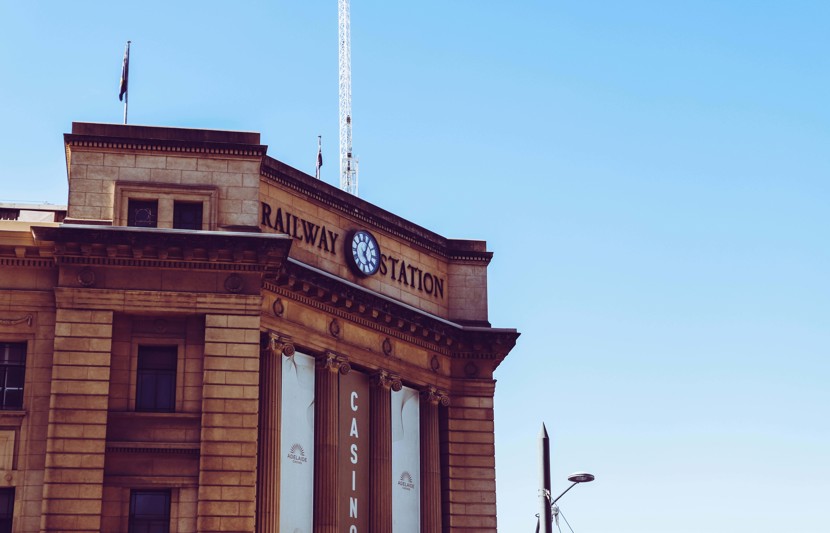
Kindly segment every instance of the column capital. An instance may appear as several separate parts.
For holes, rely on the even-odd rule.
[[[387,390],[400,391],[402,387],[401,377],[384,369],[381,369],[372,374],[370,381],[371,385],[383,388]]]
[[[340,374],[347,375],[351,370],[351,366],[347,357],[327,350],[323,355],[318,357],[316,360],[318,368],[327,370],[333,373],[339,372]]]
[[[268,349],[274,356],[281,354],[287,357],[294,355],[295,351],[295,347],[291,338],[291,337],[272,331],[268,331]]]
[[[421,398],[425,401],[435,405],[439,405],[446,407],[450,404],[448,393],[433,386],[428,386],[426,389],[421,391]]]

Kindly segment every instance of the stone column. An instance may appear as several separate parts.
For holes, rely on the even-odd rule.
[[[392,478],[391,399],[391,390],[399,391],[402,387],[400,378],[381,369],[370,378],[370,462],[369,481],[370,505],[369,532],[374,533],[390,532],[392,528]]]
[[[112,337],[113,312],[70,309],[57,309],[56,318],[42,503],[41,531],[100,531],[101,521]]]
[[[279,533],[280,460],[280,434],[282,359],[283,354],[289,356],[294,354],[294,347],[289,338],[270,332],[265,339],[267,345],[261,350],[260,370],[259,442],[258,447],[257,490],[257,533]]]
[[[323,356],[317,358],[315,385],[314,440],[315,444],[314,493],[314,533],[339,533],[337,521],[339,500],[338,496],[339,482],[338,447],[339,435],[338,428],[339,414],[338,410],[339,374],[347,374],[351,369],[346,358],[327,351]]]
[[[440,452],[439,415],[439,404],[445,406],[449,404],[448,396],[443,392],[433,387],[421,392],[420,412],[421,466],[421,532],[426,533],[441,533],[442,524],[441,503],[441,475]]]

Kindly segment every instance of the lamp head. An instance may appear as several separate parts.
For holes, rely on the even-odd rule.
[[[584,483],[594,481],[595,476],[589,473],[585,472],[577,472],[568,476],[568,480],[574,483]]]

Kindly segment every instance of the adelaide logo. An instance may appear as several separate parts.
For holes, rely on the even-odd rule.
[[[402,489],[409,491],[414,489],[415,487],[411,474],[407,471],[404,471],[401,475],[397,483]]]
[[[287,456],[293,463],[298,464],[302,464],[307,463],[307,458],[305,454],[304,450],[300,444],[296,443],[292,445],[292,446]]]

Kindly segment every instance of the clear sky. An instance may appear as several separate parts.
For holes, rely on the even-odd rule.
[[[360,197],[450,238],[484,238],[495,255],[490,267],[490,319],[494,326],[520,329],[518,346],[497,371],[496,430],[499,526],[502,532],[533,531],[537,505],[536,437],[543,420],[551,433],[554,491],[565,490],[567,473],[584,469],[597,475],[597,482],[576,488],[560,501],[574,532],[828,532],[827,501],[830,496],[830,214],[830,2],[798,0],[559,1],[423,0],[416,2],[352,0],[354,149],[360,160]],[[317,135],[324,136],[324,180],[337,184],[337,1],[303,2],[25,2],[0,0],[0,200],[66,202],[66,179],[62,137],[74,121],[121,122],[123,110],[116,96],[125,41],[132,39],[130,123],[260,131],[271,156],[313,174]]]

